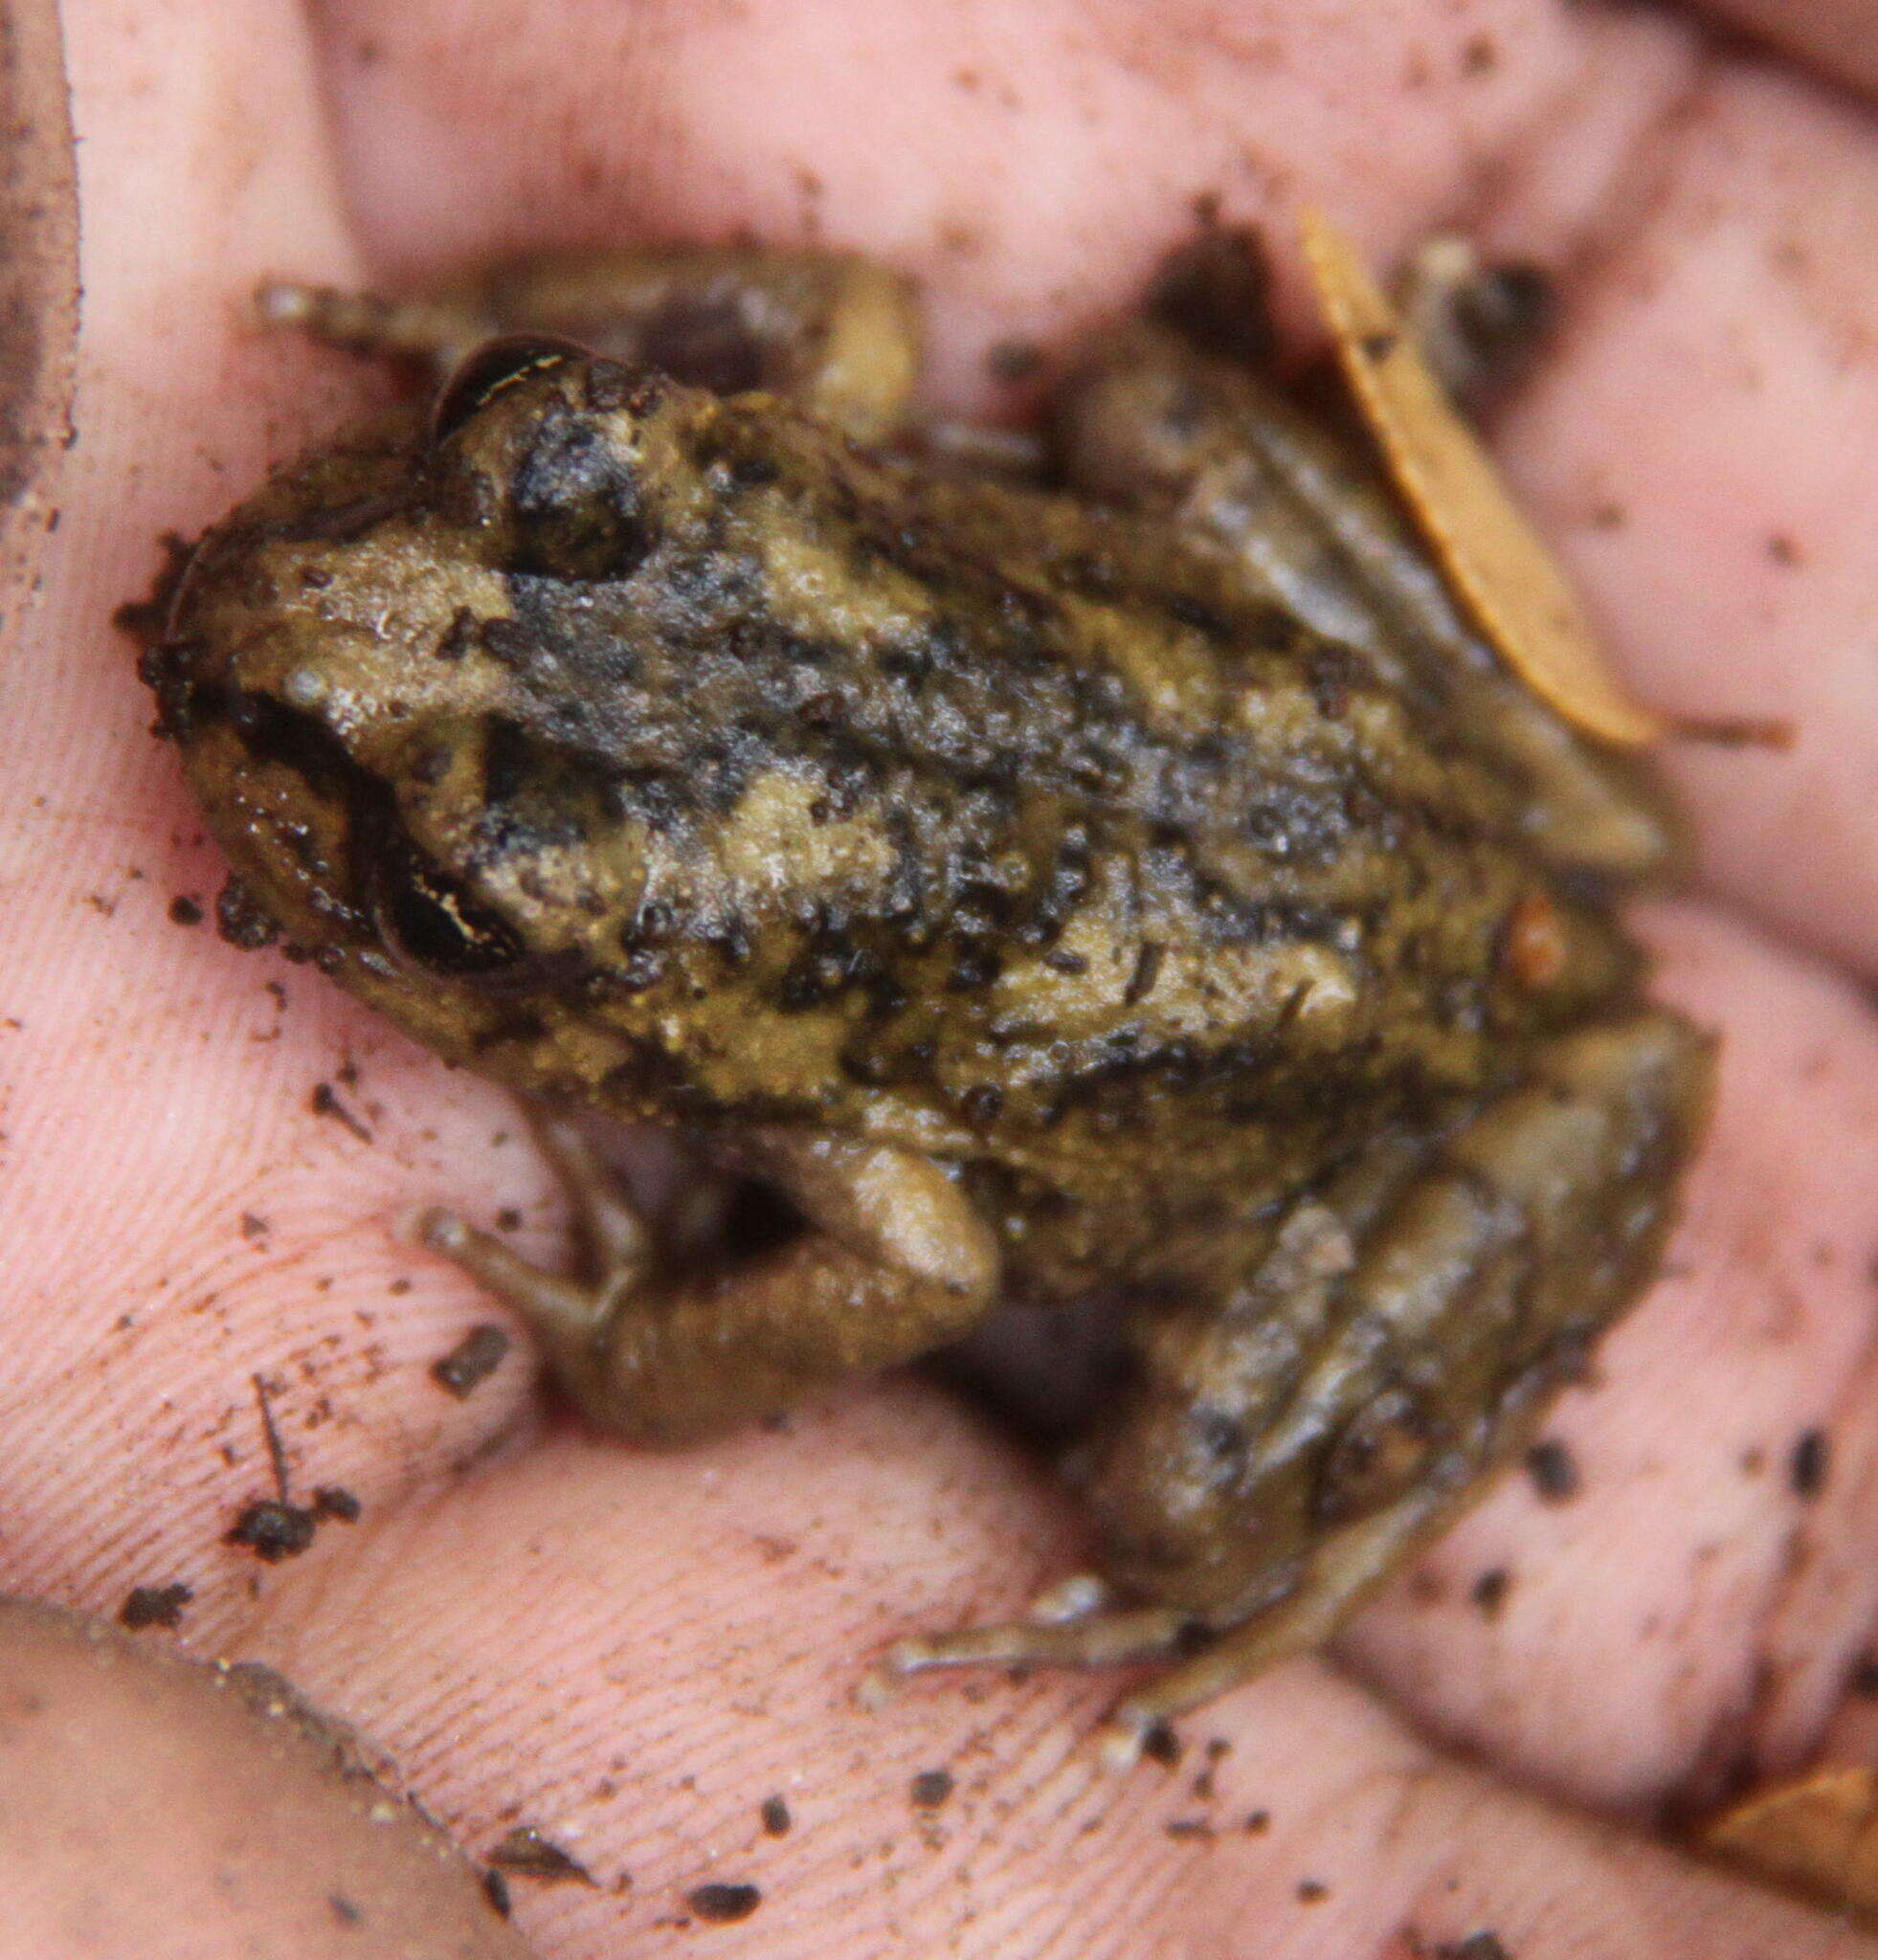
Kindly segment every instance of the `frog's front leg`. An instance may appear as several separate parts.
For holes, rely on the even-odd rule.
[[[1648,1281],[1671,1218],[1676,1175],[1697,1134],[1708,1093],[1710,1044],[1674,1014],[1643,1013],[1559,1037],[1539,1050],[1526,1081],[1449,1134],[1384,1144],[1373,1176],[1362,1166],[1301,1206],[1250,1278],[1143,1322],[1134,1396],[1099,1448],[1088,1493],[1102,1528],[1100,1564],[1129,1608],[1084,1590],[1081,1615],[904,1643],[887,1658],[894,1674],[981,1660],[1081,1663],[1156,1657],[1174,1663],[1116,1711],[1111,1752],[1124,1758],[1151,1727],[1286,1656],[1321,1643],[1363,1595],[1478,1494],[1484,1475],[1521,1449],[1555,1390],[1580,1370],[1588,1346]]]
[[[738,1147],[729,1165],[773,1182],[803,1215],[802,1230],[772,1248],[704,1271],[671,1270],[657,1236],[573,1125],[552,1118],[539,1125],[542,1142],[573,1201],[591,1270],[586,1280],[569,1280],[527,1263],[496,1238],[439,1210],[426,1214],[425,1242],[458,1262],[529,1321],[564,1387],[595,1425],[638,1439],[672,1443],[775,1412],[818,1380],[883,1369],[962,1337],[986,1310],[995,1290],[999,1259],[995,1240],[956,1185],[931,1160],[896,1148],[779,1131],[758,1132]]]
[[[905,423],[922,356],[916,288],[911,279],[857,255],[805,248],[643,246],[533,256],[406,298],[275,279],[257,289],[255,307],[262,324],[297,329],[347,351],[416,361],[438,383],[485,342],[509,335],[567,338],[603,356],[728,395],[757,389],[794,399],[859,441],[882,441]]]

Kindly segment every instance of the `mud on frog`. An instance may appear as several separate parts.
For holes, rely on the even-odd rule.
[[[1168,264],[1141,315],[1093,335],[1063,367],[1035,469],[982,468],[914,423],[915,298],[907,283],[867,262],[819,253],[676,250],[530,264],[416,302],[275,287],[267,307],[337,342],[445,362],[510,331],[461,365],[430,408],[379,418],[283,472],[203,538],[179,576],[145,667],[195,792],[233,862],[241,907],[436,1051],[567,1111],[584,1106],[672,1128],[714,1181],[759,1179],[788,1199],[794,1229],[716,1258],[635,1204],[561,1115],[541,1135],[573,1193],[591,1267],[580,1281],[542,1272],[447,1213],[426,1234],[528,1319],[565,1389],[599,1426],[668,1443],[767,1413],[828,1376],[886,1367],[961,1342],[997,1301],[1123,1300],[1123,1365],[1083,1414],[1070,1462],[1096,1523],[1095,1567],[1017,1624],[901,1643],[892,1671],[975,1660],[1164,1663],[1116,1714],[1118,1748],[1280,1656],[1313,1644],[1481,1486],[1652,1273],[1707,1095],[1709,1048],[1679,1017],[1642,1003],[1639,956],[1610,916],[1614,893],[1665,864],[1673,830],[1637,766],[1580,739],[1507,675],[1457,611],[1360,446],[1308,414],[1259,370],[1250,245],[1218,229]]]

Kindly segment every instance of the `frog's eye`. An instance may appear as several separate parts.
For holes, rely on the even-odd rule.
[[[433,406],[429,426],[432,441],[444,441],[502,390],[528,375],[575,360],[588,359],[588,350],[572,341],[546,335],[517,334],[491,340],[466,357],[448,379]]]
[[[372,879],[374,908],[381,933],[413,963],[432,972],[453,978],[485,977],[512,969],[522,961],[524,949],[519,938],[503,921],[469,895],[458,882],[440,873],[401,838],[374,854]]]

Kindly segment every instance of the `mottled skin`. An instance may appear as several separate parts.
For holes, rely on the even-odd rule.
[[[1238,345],[1256,261],[1217,234],[1168,270],[1149,318],[1093,340],[1057,392],[1049,457],[1033,483],[971,474],[904,429],[914,366],[897,285],[838,257],[660,254],[655,278],[612,260],[639,357],[709,314],[707,370],[782,390],[724,394],[553,342],[509,343],[473,358],[426,416],[397,413],[289,469],[206,536],[183,571],[147,671],[198,797],[234,864],[250,938],[266,925],[442,1054],[547,1100],[678,1128],[706,1166],[786,1192],[799,1227],[714,1260],[628,1205],[564,1121],[543,1132],[581,1201],[592,1283],[543,1276],[444,1213],[428,1235],[531,1316],[563,1380],[596,1422],[666,1440],[769,1411],[819,1377],[904,1361],[967,1335],[999,1296],[1052,1303],[1120,1291],[1128,1357],[1074,1451],[1107,1581],[1068,1587],[1028,1622],[896,1649],[897,1670],[961,1659],[1190,1655],[1122,1710],[1126,1737],[1326,1631],[1507,1454],[1651,1272],[1707,1091],[1706,1047],[1679,1019],[1640,1005],[1638,959],[1608,911],[1613,886],[1661,868],[1671,834],[1638,772],[1586,746],[1504,674],[1451,604],[1358,452],[1276,394]],[[268,308],[344,340],[443,351],[528,311],[464,291],[408,307],[277,287]],[[796,315],[793,352],[738,347],[727,319],[774,320],[776,282],[824,298]],[[565,266],[487,291],[565,291]]]

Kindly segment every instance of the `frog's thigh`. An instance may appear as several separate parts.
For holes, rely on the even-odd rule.
[[[1235,557],[1249,579],[1319,632],[1362,650],[1393,686],[1419,678],[1451,699],[1455,719],[1472,739],[1503,753],[1528,782],[1526,827],[1530,844],[1551,862],[1625,879],[1661,874],[1675,859],[1680,832],[1660,790],[1632,758],[1586,742],[1513,677],[1457,604],[1368,447],[1339,434],[1263,378],[1208,358],[1173,335],[1135,325],[1098,340],[1056,405],[1056,457],[1070,486],[1100,501],[1161,517],[1211,535]]]
[[[675,1441],[776,1410],[813,1382],[904,1362],[963,1334],[990,1304],[998,1276],[995,1242],[955,1185],[929,1160],[897,1149],[828,1139],[760,1135],[743,1155],[791,1196],[807,1220],[799,1236],[746,1261],[700,1273],[661,1274],[650,1236],[607,1172],[569,1125],[549,1125],[542,1136],[574,1200],[595,1269],[592,1283],[579,1284],[526,1264],[496,1239],[438,1212],[426,1220],[425,1236],[530,1320],[562,1382],[592,1421],[618,1434]]]
[[[1310,1304],[1292,1317],[1319,1328],[1309,1352],[1275,1385],[1268,1351],[1223,1313],[1216,1336],[1186,1342],[1144,1385],[1092,1478],[1092,1496],[1108,1532],[1107,1567],[1141,1606],[1093,1610],[1065,1623],[973,1630],[959,1637],[904,1643],[887,1663],[897,1673],[978,1660],[1083,1662],[1174,1655],[1198,1633],[1219,1637],[1126,1702],[1116,1714],[1115,1748],[1125,1755],[1154,1724],[1205,1701],[1283,1657],[1319,1645],[1363,1595],[1478,1493],[1482,1475],[1521,1448],[1557,1386],[1577,1369],[1585,1344],[1630,1302],[1650,1272],[1671,1215],[1674,1183],[1706,1106],[1709,1045],[1675,1015],[1645,1013],[1562,1037],[1541,1052],[1531,1080],[1445,1141],[1371,1219],[1346,1214],[1351,1255],[1325,1311]],[[1321,1287],[1322,1260],[1302,1262],[1294,1286]],[[1228,1453],[1204,1473],[1205,1439],[1224,1434]]]

